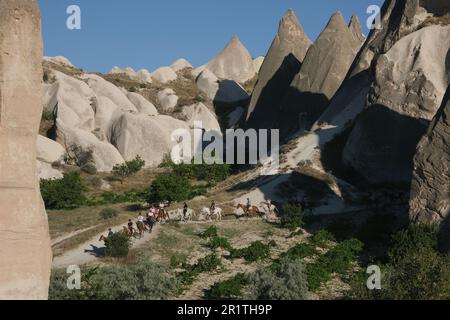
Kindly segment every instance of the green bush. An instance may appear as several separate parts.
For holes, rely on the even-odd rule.
[[[268,270],[266,269],[260,270],[248,277],[248,292],[247,299],[256,300],[303,300],[307,298],[308,292],[308,284],[304,266],[301,260],[291,260],[287,258],[282,258],[279,267],[274,270]]]
[[[230,166],[226,164],[185,164],[187,163],[175,164],[169,160],[165,165],[173,169],[173,173],[178,175],[190,179],[194,179],[202,181],[206,181],[211,184],[214,184],[222,181],[229,177],[231,170]]]
[[[216,237],[218,236],[218,231],[216,226],[214,225],[212,225],[209,227],[199,235],[201,238],[206,239]]]
[[[436,251],[438,247],[438,241],[437,230],[434,226],[424,225],[411,225],[405,229],[400,231],[393,236],[391,249],[389,251],[389,255],[392,261],[400,260],[404,258],[409,254],[416,252],[423,248],[432,251]]]
[[[288,257],[291,259],[302,259],[307,257],[311,257],[318,254],[318,252],[315,247],[315,246],[308,243],[303,243],[295,246],[291,248],[287,251],[281,254],[281,257]]]
[[[68,173],[64,173],[63,178],[58,180],[41,180],[40,185],[41,192],[45,205],[47,209],[73,209],[79,207],[85,203],[86,199],[82,192],[88,190],[82,181],[79,172],[70,172]]]
[[[333,234],[330,232],[326,230],[320,230],[313,236],[312,241],[315,245],[320,247],[325,248],[329,246],[330,244],[330,242],[335,242],[336,240]]]
[[[189,180],[187,178],[181,177],[173,174],[159,175],[153,182],[150,188],[150,197],[149,202],[160,201],[164,200],[175,201],[184,201],[190,199],[190,194],[191,188]]]
[[[107,241],[105,242],[106,252],[106,256],[118,258],[125,257],[128,255],[131,244],[130,240],[127,235],[122,232],[117,232],[112,235],[108,237]]]
[[[291,229],[292,230],[303,227],[304,223],[303,220],[304,214],[302,209],[301,206],[286,204],[283,208],[283,214],[281,218],[281,223],[282,227]]]
[[[221,265],[221,261],[219,257],[214,253],[198,260],[196,264],[192,265],[188,265],[184,264],[182,266],[185,270],[177,275],[180,280],[184,285],[188,285],[192,283],[198,275],[204,272],[211,272],[216,270]]]
[[[117,217],[119,213],[118,210],[117,210],[113,208],[106,208],[102,210],[101,210],[99,214],[102,219],[106,220],[111,219]]]
[[[135,264],[131,265],[122,265],[104,266],[100,268],[94,268],[82,270],[81,290],[68,290],[66,283],[69,276],[64,270],[59,270],[53,271],[50,284],[49,297],[52,300],[146,300],[167,299],[177,293],[179,284],[176,278],[167,274],[167,270],[164,268],[151,262],[142,260]]]
[[[118,164],[114,166],[112,171],[114,175],[120,179],[122,183],[123,182],[125,178],[137,173],[145,166],[145,162],[139,155],[134,159],[126,162],[122,164]]]
[[[314,263],[307,265],[306,270],[308,281],[309,290],[316,290],[324,283],[330,280],[333,273],[344,275],[349,271],[358,254],[363,250],[363,243],[356,239],[350,239],[340,243],[330,250],[324,255],[320,256]]]
[[[90,175],[95,175],[97,173],[97,169],[95,165],[91,162],[87,162],[89,163],[84,164],[80,169],[84,172]]]
[[[230,253],[230,259],[240,258],[244,258],[248,262],[253,262],[265,259],[269,257],[270,253],[271,245],[262,243],[261,241],[254,242],[248,247],[240,249],[232,249]]]
[[[204,298],[208,300],[227,300],[236,299],[241,297],[243,288],[247,282],[246,276],[243,274],[238,274],[232,278],[224,281],[215,283],[210,289],[206,291]]]
[[[446,300],[450,299],[450,254],[443,255],[437,251],[437,234],[436,230],[433,226],[423,225],[412,225],[407,228],[396,233],[393,237],[392,245],[389,254],[390,261],[385,265],[381,265],[382,276],[381,290],[370,291],[360,282],[364,280],[364,275],[355,275],[351,282],[352,290],[350,297],[360,299],[378,299],[401,300]]]
[[[218,236],[210,238],[209,247],[214,250],[218,248],[221,248],[227,250],[232,250],[232,246],[231,245],[227,239],[222,237],[216,237]]]

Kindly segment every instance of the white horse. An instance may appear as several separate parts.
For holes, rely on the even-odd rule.
[[[190,221],[192,221],[194,217],[194,210],[189,208],[187,210],[185,216],[183,213],[184,210],[180,208],[181,209],[178,209],[168,212],[170,221],[171,220],[177,220],[185,222]]]
[[[218,221],[222,221],[223,211],[221,208],[217,207],[215,209],[213,213],[212,214],[210,208],[204,207],[203,209],[202,207],[201,214],[203,215],[209,220],[211,221],[213,216],[215,216],[215,220]]]

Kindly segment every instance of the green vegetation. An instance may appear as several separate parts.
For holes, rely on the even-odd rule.
[[[336,240],[333,234],[330,232],[326,230],[320,230],[313,236],[312,240],[313,244],[314,244],[319,247],[326,248],[330,245],[331,242],[335,242]]]
[[[200,235],[199,236],[204,239],[206,239],[216,237],[218,236],[218,231],[216,226],[215,225],[211,225],[211,226],[207,228],[204,232],[200,233]]]
[[[64,173],[63,178],[58,180],[41,180],[40,185],[41,193],[47,209],[73,209],[85,204],[86,199],[82,192],[86,191],[86,187],[82,181],[79,173],[75,172]]]
[[[163,167],[171,168],[176,175],[190,179],[195,179],[201,181],[205,181],[212,185],[222,181],[229,177],[231,170],[230,166],[226,164],[186,164],[184,163],[180,164],[176,164],[172,162],[168,157],[162,164]]]
[[[108,237],[107,241],[105,243],[106,250],[105,253],[108,257],[120,258],[128,256],[129,250],[131,246],[131,242],[127,235],[122,232],[117,232],[112,235]]]
[[[146,191],[143,191],[132,189],[128,191],[120,194],[118,194],[111,192],[105,192],[98,197],[86,199],[86,205],[91,206],[123,203],[138,202],[142,202],[146,201],[148,195]]]
[[[291,229],[292,230],[303,227],[304,223],[303,219],[304,215],[302,208],[300,206],[289,204],[288,204],[283,207],[283,214],[281,218],[281,223],[282,227]]]
[[[206,291],[204,298],[208,300],[228,300],[240,298],[242,295],[242,291],[243,287],[247,284],[247,277],[243,274],[239,274],[224,281],[215,283],[210,289]]]
[[[307,298],[308,290],[308,284],[304,265],[301,260],[292,260],[284,257],[280,262],[279,266],[273,270],[262,269],[249,276],[247,280],[248,288],[248,293],[246,298],[254,300],[302,300]]]
[[[438,240],[435,228],[425,225],[412,225],[398,232],[392,238],[392,243],[389,253],[389,261],[385,264],[380,266],[382,273],[382,277],[381,290],[377,290],[369,291],[365,285],[365,280],[368,276],[361,272],[355,275],[351,281],[352,291],[349,297],[360,299],[417,300],[441,300],[450,299],[450,253],[445,255],[438,252]]]
[[[200,188],[196,188],[192,187],[190,182],[187,178],[178,176],[178,175],[172,173],[158,176],[152,184],[150,188],[149,201],[150,202],[160,201],[164,200],[175,201],[179,201],[177,202],[188,200],[196,196],[202,194],[207,191]]]
[[[318,252],[314,245],[307,243],[303,243],[295,246],[291,248],[287,251],[281,254],[281,257],[286,257],[292,259],[301,259],[314,256],[318,254]]]
[[[254,262],[260,260],[267,259],[270,255],[270,250],[274,243],[265,244],[260,241],[256,241],[249,246],[245,248],[239,249],[231,249],[230,259],[240,258],[244,258],[248,263]]]
[[[126,162],[122,164],[118,164],[114,166],[112,171],[115,176],[119,178],[122,183],[128,177],[139,172],[145,165],[145,161],[138,155],[136,158],[130,161],[126,161]]]
[[[318,257],[316,261],[306,266],[306,271],[309,289],[315,291],[323,284],[330,280],[333,273],[344,275],[350,270],[353,262],[356,262],[357,255],[363,250],[363,243],[356,239],[350,239],[352,240],[347,240],[340,243],[323,255]]]
[[[151,262],[142,260],[132,265],[118,265],[84,269],[81,273],[82,277],[81,282],[81,290],[71,290],[67,289],[67,280],[69,276],[65,270],[57,270],[52,273],[50,285],[49,296],[50,300],[146,300],[167,299],[172,296],[178,291],[179,283],[175,277],[168,275],[166,269]]]
[[[101,210],[99,214],[102,219],[106,220],[111,219],[117,217],[119,213],[117,209],[110,208],[106,208],[102,210]]]
[[[192,265],[182,264],[182,267],[186,270],[177,274],[177,275],[180,280],[182,284],[187,285],[191,284],[195,279],[198,275],[204,272],[211,272],[216,270],[221,264],[220,258],[214,253],[198,260],[196,264]]]

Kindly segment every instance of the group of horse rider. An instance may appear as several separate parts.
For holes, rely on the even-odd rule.
[[[158,221],[165,220],[169,218],[168,214],[165,210],[166,207],[171,205],[166,202],[161,202],[163,203],[155,204],[151,205],[150,208],[145,216],[140,212],[135,223],[140,234],[142,235],[143,231],[147,230],[151,233],[154,226]],[[129,219],[126,227],[123,228],[125,229],[130,237],[136,234],[136,230],[133,223],[132,219]],[[251,210],[252,206],[250,198],[247,198],[246,205],[242,207],[247,215]],[[186,219],[189,208],[187,202],[184,202],[183,207],[183,218]],[[213,200],[210,205],[209,209],[211,214],[215,213],[217,207],[215,201]],[[270,213],[271,211],[272,203],[270,199],[263,205],[267,205]],[[114,234],[111,228],[108,231],[108,237]]]

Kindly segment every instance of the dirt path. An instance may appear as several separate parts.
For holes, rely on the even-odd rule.
[[[73,249],[66,251],[61,256],[54,257],[52,266],[55,268],[64,268],[71,265],[82,265],[94,262],[104,255],[105,247],[103,242],[99,240],[100,236],[108,234],[108,229]],[[140,239],[132,239],[132,248],[137,248],[149,241],[157,237],[159,232],[160,226],[156,225],[154,228],[152,233],[147,233]],[[121,232],[124,224],[112,228],[114,232]]]
[[[83,233],[93,229],[99,226],[100,225],[97,225],[93,226],[79,230],[65,234],[61,236],[55,238],[51,240],[51,246],[54,246],[66,240]]]

